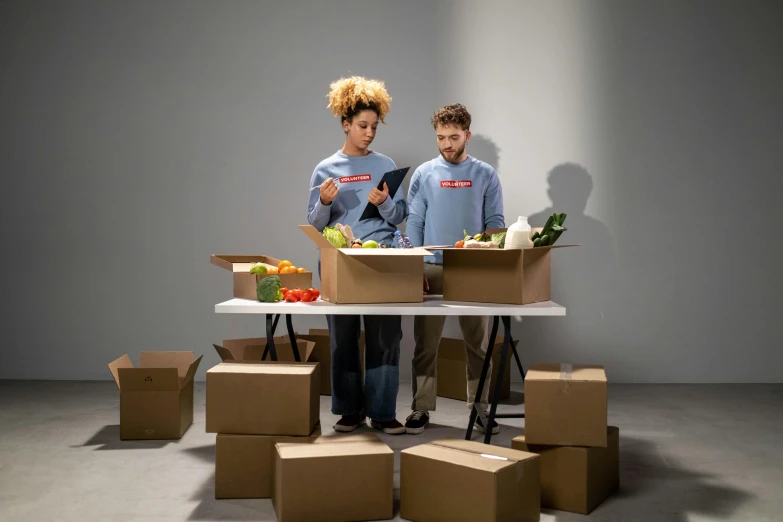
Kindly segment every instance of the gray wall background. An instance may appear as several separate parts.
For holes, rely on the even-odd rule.
[[[208,264],[212,253],[267,253],[315,270],[315,250],[295,226],[305,222],[308,181],[315,164],[342,146],[343,134],[326,107],[329,82],[345,74],[383,78],[393,98],[392,110],[374,145],[401,165],[416,166],[437,154],[429,117],[436,107],[459,100],[475,116],[470,153],[495,165],[503,182],[507,224],[524,214],[540,224],[552,210],[569,213],[567,238],[584,246],[555,252],[555,299],[569,307],[567,318],[527,320],[517,327],[523,360],[604,364],[613,382],[782,382],[783,376],[779,306],[782,210],[783,122],[783,9],[779,2],[665,1],[384,2],[52,1],[0,1],[0,148],[4,348],[0,352],[0,379],[107,379],[106,363],[127,351],[134,359],[144,349],[186,349],[206,354],[200,373],[219,361],[210,344],[229,337],[258,335],[264,330],[260,318],[215,316],[213,304],[231,297],[230,274]],[[401,378],[410,378],[411,320],[406,319]],[[326,325],[322,318],[296,320],[299,330]]]

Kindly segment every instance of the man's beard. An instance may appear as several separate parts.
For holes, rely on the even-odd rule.
[[[462,156],[465,150],[464,144],[461,148],[457,149],[454,150],[454,154],[450,156],[454,159],[454,161],[450,160],[443,151],[439,149],[439,151],[444,159],[448,162],[452,163],[456,163],[456,160]]]

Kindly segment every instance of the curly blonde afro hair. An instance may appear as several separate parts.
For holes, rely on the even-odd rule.
[[[329,100],[328,107],[336,117],[340,117],[342,121],[351,120],[353,116],[364,110],[372,110],[377,113],[381,122],[385,123],[384,119],[390,109],[391,98],[386,90],[382,81],[356,76],[338,79],[330,85],[331,90],[327,96]]]

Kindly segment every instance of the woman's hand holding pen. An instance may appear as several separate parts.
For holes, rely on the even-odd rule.
[[[338,185],[335,183],[334,178],[329,177],[325,182],[321,184],[320,189],[320,196],[321,204],[326,205],[330,205],[333,200],[335,199],[338,193],[339,189]]]

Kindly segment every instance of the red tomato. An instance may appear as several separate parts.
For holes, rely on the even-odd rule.
[[[314,297],[312,293],[308,290],[303,292],[302,291],[301,301],[304,302],[310,302],[314,300]]]
[[[302,294],[302,290],[297,288],[298,289],[291,290],[291,293],[298,299],[296,300],[301,300]]]
[[[285,301],[288,302],[296,302],[300,300],[295,296],[293,292],[289,292],[285,297]]]
[[[282,287],[281,289],[281,293],[282,293],[284,297],[288,294],[290,290],[286,287]]]
[[[320,294],[319,290],[313,287],[314,288],[307,289],[312,293],[313,297],[313,300],[317,300],[319,298]]]

